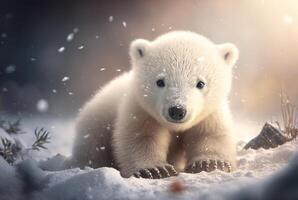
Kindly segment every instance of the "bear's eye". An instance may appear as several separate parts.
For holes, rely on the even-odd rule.
[[[161,88],[164,87],[165,87],[165,83],[163,79],[160,79],[156,81],[156,85]]]
[[[196,86],[198,89],[203,89],[205,85],[206,84],[202,81],[199,81]]]

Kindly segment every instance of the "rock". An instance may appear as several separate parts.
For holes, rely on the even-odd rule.
[[[271,124],[267,122],[266,122],[262,129],[260,134],[254,138],[244,146],[244,149],[252,148],[253,149],[265,148],[264,149],[274,148],[278,146],[283,144],[288,141],[288,139],[279,129],[275,127]]]

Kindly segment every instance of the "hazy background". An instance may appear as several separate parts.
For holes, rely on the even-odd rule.
[[[121,1],[87,1],[21,0],[17,1],[3,0],[0,3],[0,113],[23,116],[28,114],[35,117],[46,116],[59,117],[74,116],[83,103],[101,86],[115,76],[129,69],[128,45],[133,39],[142,38],[151,40],[163,33],[173,30],[191,30],[206,36],[217,43],[232,42],[240,48],[240,59],[235,70],[233,90],[231,96],[231,103],[234,115],[253,121],[272,119],[279,115],[280,90],[283,86],[294,103],[298,101],[297,87],[298,83],[298,0],[200,0],[151,1],[147,0]]]

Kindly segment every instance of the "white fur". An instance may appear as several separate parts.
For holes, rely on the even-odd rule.
[[[232,69],[238,57],[238,50],[233,44],[216,45],[204,37],[191,32],[178,31],[165,34],[151,42],[141,39],[133,41],[130,50],[132,68],[130,72],[122,75],[110,82],[85,105],[80,113],[78,118],[75,144],[73,150],[72,165],[80,166],[89,165],[94,167],[111,166],[120,169],[122,175],[128,177],[141,168],[149,168],[170,163],[183,171],[184,166],[203,159],[214,159],[230,161],[234,166],[235,148],[232,135],[232,121],[227,97],[230,91],[232,79]],[[169,120],[168,107],[179,104],[186,107],[187,112],[183,123],[174,123]],[[166,87],[162,88],[157,87],[155,82],[159,79],[164,79]],[[195,87],[199,80],[206,82],[206,87],[201,90]]]

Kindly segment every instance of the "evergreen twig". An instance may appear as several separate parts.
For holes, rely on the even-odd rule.
[[[21,126],[21,120],[19,119],[14,122],[7,121],[7,122],[3,120],[0,121],[0,128],[4,130],[4,131],[10,135],[13,134],[23,134],[26,132],[22,131]]]
[[[16,160],[21,149],[15,144],[10,140],[6,138],[2,138],[1,136],[1,142],[3,147],[1,148],[0,146],[0,156],[2,156],[9,164],[13,164]]]
[[[47,149],[47,147],[43,146],[47,143],[50,143],[49,139],[50,141],[49,133],[51,133],[43,128],[39,129],[35,129],[34,135],[35,133],[35,141],[32,145],[32,150],[35,150],[40,151],[42,149]]]
[[[9,164],[13,165],[15,161],[19,158],[23,159],[22,152],[28,152],[32,150],[39,151],[42,149],[46,149],[48,148],[44,145],[50,142],[50,132],[44,129],[45,128],[38,129],[36,128],[34,132],[35,137],[35,141],[33,143],[30,148],[23,149],[17,145],[14,141],[4,138],[1,137],[1,141],[2,145],[0,145],[0,156],[4,158]],[[25,133],[21,128],[21,120],[18,120],[14,122],[0,120],[0,128],[3,129],[6,133],[10,135],[15,134],[15,135],[19,134],[23,134]]]

